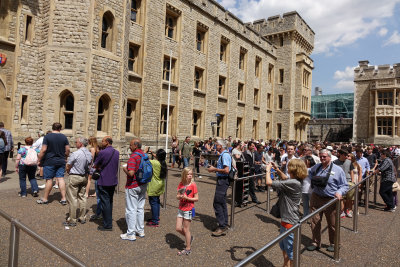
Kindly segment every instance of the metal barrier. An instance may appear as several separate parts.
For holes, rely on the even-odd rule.
[[[244,266],[250,263],[256,259],[260,256],[265,252],[289,235],[289,234],[294,233],[295,238],[293,246],[293,250],[294,254],[293,263],[295,267],[300,266],[300,256],[301,234],[301,228],[302,224],[317,214],[325,210],[332,205],[336,203],[335,233],[334,256],[334,261],[339,262],[340,258],[339,253],[340,245],[340,220],[341,202],[338,198],[334,198],[315,211],[301,219],[300,221],[286,232],[281,234],[276,238],[244,259],[235,266],[237,267]],[[368,213],[369,199],[369,188],[370,180],[373,176],[377,182],[376,174],[372,174],[367,177],[350,188],[348,191],[355,189],[354,201],[353,218],[353,230],[356,234],[358,231],[358,188],[360,184],[366,183],[365,206],[365,215],[369,214]]]
[[[18,266],[19,242],[20,229],[29,235],[34,239],[62,258],[69,263],[74,266],[87,266],[83,262],[67,252],[57,247],[41,236],[35,232],[18,220],[12,217],[6,213],[0,209],[0,215],[11,223],[10,239],[9,252],[8,267],[14,267]]]

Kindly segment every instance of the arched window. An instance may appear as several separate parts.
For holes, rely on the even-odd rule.
[[[99,100],[98,102],[97,127],[97,131],[107,132],[108,131],[109,119],[109,115],[110,99],[107,95],[103,95]]]
[[[103,16],[102,21],[101,40],[101,47],[106,49],[110,51],[112,50],[113,29],[114,19],[114,17],[111,12],[107,11]]]
[[[66,129],[73,129],[74,108],[74,98],[71,92],[67,90],[60,94],[60,121],[63,125],[65,130]]]

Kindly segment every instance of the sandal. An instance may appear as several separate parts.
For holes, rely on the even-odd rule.
[[[189,255],[191,252],[191,250],[187,250],[185,249],[179,252],[178,253],[177,255],[181,256],[184,255]]]
[[[47,204],[50,202],[46,201],[45,201],[41,199],[40,199],[36,201],[38,205],[39,204]]]

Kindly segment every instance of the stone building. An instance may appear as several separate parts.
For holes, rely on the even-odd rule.
[[[400,131],[399,127],[400,123],[400,64],[388,65],[370,66],[368,61],[359,61],[359,65],[354,71],[355,92],[354,103],[354,115],[353,136],[354,142],[370,143],[392,145],[398,145],[400,142]]]
[[[201,140],[210,136],[264,139],[275,138],[306,140],[306,128],[310,115],[311,85],[313,62],[310,57],[314,42],[314,32],[296,11],[249,23],[244,23],[214,0],[84,0],[80,1],[64,0],[0,0],[0,53],[7,57],[7,61],[0,66],[0,118],[18,139],[35,134],[39,129],[48,130],[54,121],[61,121],[67,136],[101,136],[110,135],[121,145],[134,136],[138,136],[148,143],[164,142],[166,133],[168,86],[170,80],[169,136],[176,135],[180,138],[189,135]]]

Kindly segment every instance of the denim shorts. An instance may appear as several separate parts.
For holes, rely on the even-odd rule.
[[[192,220],[192,210],[188,211],[183,211],[179,209],[178,208],[178,213],[177,217],[183,218],[187,220]]]
[[[294,233],[292,233],[278,243],[282,251],[285,251],[288,256],[290,260],[293,260],[293,247],[294,237]],[[280,232],[281,234],[285,232],[290,229],[287,229],[281,225],[280,228]]]
[[[64,177],[65,169],[65,165],[60,165],[58,166],[44,166],[43,169],[43,178],[45,179],[62,178]]]

